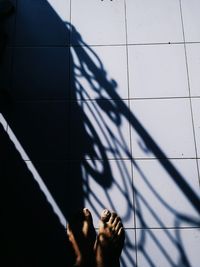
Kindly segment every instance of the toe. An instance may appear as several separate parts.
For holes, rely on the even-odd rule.
[[[90,212],[87,208],[84,208],[83,210],[83,214],[85,219],[87,222],[92,223],[92,216]]]
[[[117,214],[113,212],[113,214],[112,212],[109,220],[109,223],[112,224],[114,223],[115,219],[117,216]]]
[[[113,222],[113,227],[116,228],[117,224],[121,221],[120,217],[116,216]]]
[[[119,227],[121,228],[119,229],[117,234],[118,236],[122,241],[123,242],[124,242],[125,236],[124,228],[123,227]]]
[[[121,222],[121,220],[119,220],[115,227],[115,231],[118,233],[121,227],[122,229],[123,226]]]
[[[104,209],[101,215],[101,221],[104,222],[108,222],[109,218],[110,220],[111,213],[108,209]]]
[[[84,208],[83,210],[83,214],[84,218],[82,228],[82,232],[85,238],[89,240],[88,242],[90,243],[94,243],[96,237],[96,233],[93,225],[93,221],[91,213],[87,208]]]

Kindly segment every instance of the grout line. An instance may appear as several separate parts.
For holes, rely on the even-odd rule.
[[[101,158],[97,159],[91,159],[87,158],[87,159],[82,158],[78,159],[74,158],[73,160],[71,157],[69,158],[62,159],[64,158],[58,159],[34,159],[34,158],[31,160],[43,163],[62,162],[64,163],[69,162],[79,163],[79,162],[84,160],[85,161],[151,161],[160,160],[157,158],[109,158],[105,159]],[[196,158],[196,157],[194,158],[168,158],[165,160],[197,160],[195,159],[200,160],[200,158]],[[31,161],[29,160],[23,160],[26,161]]]
[[[128,227],[124,227],[125,230],[147,230],[145,231],[154,230],[187,230],[200,229],[200,226],[190,226],[186,227],[163,227],[161,228],[157,227],[141,228],[143,227],[139,228],[141,227],[136,228]],[[97,230],[100,228],[96,227],[94,228]]]
[[[182,27],[184,43],[184,47],[185,57],[186,65],[187,77],[188,85],[189,95],[190,109],[192,124],[193,133],[195,149],[196,159],[197,170],[198,174],[199,186],[199,191],[200,189],[200,172],[197,158],[198,158],[197,148],[196,135],[194,123],[193,109],[192,104],[191,90],[190,83],[189,67],[188,63],[187,50],[185,39],[184,21],[183,20],[182,4],[182,0],[179,0],[180,8],[181,17]]]
[[[70,7],[70,23],[71,25],[72,12],[72,0],[70,0],[70,5],[69,3]],[[70,39],[70,43],[71,45],[71,41]]]
[[[11,47],[20,48],[44,48],[42,47],[51,48],[69,47],[116,47],[120,46],[124,47],[128,46],[145,46],[170,45],[176,45],[193,44],[200,44],[200,42],[194,42],[190,41],[186,42],[175,42],[157,43],[145,43],[127,44],[91,44],[83,45],[85,44],[79,45],[71,44],[71,40],[69,44],[57,45],[50,44],[42,45],[32,45],[34,46],[28,45],[11,45]],[[64,24],[64,21],[63,22]]]
[[[87,98],[83,100],[81,99],[74,99],[69,97],[69,99],[64,99],[64,100],[60,98],[56,99],[37,99],[33,100],[20,98],[15,100],[15,103],[59,103],[78,102],[96,102],[96,99],[94,98]],[[175,97],[162,97],[136,98],[121,98],[120,100],[112,98],[106,98],[106,100],[102,98],[98,99],[101,101],[106,101],[110,100],[117,101],[136,101],[155,100],[167,100],[186,99],[200,99],[200,96],[180,96]]]
[[[131,157],[133,158],[132,140],[131,131],[130,115],[131,109],[130,89],[130,85],[129,68],[129,60],[128,41],[128,31],[127,26],[128,28],[127,21],[127,9],[126,0],[124,0],[124,4],[125,20],[125,24],[126,42],[126,48],[127,72],[127,76],[128,94],[128,99],[129,117],[129,137]],[[136,197],[134,187],[135,189],[134,182],[134,177],[133,179],[134,172],[134,168],[131,159],[131,167],[132,185],[132,201],[133,209],[134,221],[135,231],[134,229],[135,236],[134,238],[136,250],[135,248],[135,255],[136,267],[138,266],[137,247],[137,241],[136,222]]]
[[[146,231],[151,230],[176,230],[174,229],[179,230],[183,230],[196,229],[200,229],[200,226],[183,226],[181,227],[147,227],[149,228],[141,227],[132,228],[130,227],[123,227],[127,230],[135,230],[133,229],[140,230],[148,230]]]

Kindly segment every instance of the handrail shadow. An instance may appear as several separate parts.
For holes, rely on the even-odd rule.
[[[33,63],[28,67],[27,76],[22,73],[12,65],[11,91],[12,101],[7,100],[1,101],[0,111],[5,118],[10,128],[14,132],[61,209],[68,222],[72,213],[83,208],[86,201],[91,207],[94,214],[98,217],[99,207],[104,209],[104,203],[93,191],[91,187],[91,179],[103,189],[110,207],[117,210],[116,204],[109,195],[108,190],[115,186],[126,203],[123,217],[123,221],[129,221],[132,215],[139,220],[142,229],[148,229],[148,224],[145,220],[140,206],[141,202],[145,205],[177,250],[184,266],[191,266],[177,232],[177,239],[167,230],[157,214],[147,202],[142,194],[135,186],[125,161],[129,161],[139,174],[155,197],[174,217],[174,223],[186,222],[196,227],[200,225],[199,215],[200,211],[200,204],[198,195],[193,191],[185,179],[168,159],[164,153],[119,95],[117,91],[117,81],[109,79],[106,69],[98,56],[84,41],[73,25],[60,19],[47,1],[42,1],[39,15],[37,10],[24,5],[23,13],[16,14],[18,19],[25,14],[26,28],[19,34],[24,35],[16,46],[7,47],[2,66],[11,59],[13,65],[13,59],[23,60],[18,65],[19,69],[24,69],[23,64],[27,63],[27,57]],[[4,240],[13,242],[13,261],[20,262],[22,266],[35,259],[29,266],[46,266],[50,264],[65,266],[67,261],[70,266],[72,258],[66,256],[72,254],[66,240],[65,232],[43,194],[33,178],[33,174],[28,171],[24,161],[30,159],[22,158],[9,138],[9,128],[5,131],[0,123],[1,145],[1,179],[2,185],[1,193],[3,206],[2,210],[3,218]],[[198,214],[197,218],[193,218],[174,209],[164,201],[162,196],[154,189],[154,185],[149,183],[144,172],[133,158],[129,145],[122,131],[123,121],[129,122],[131,127],[140,137],[145,145],[147,153],[150,151]],[[146,235],[144,231],[134,246],[128,235],[122,259],[122,266],[136,266],[136,262],[129,251],[133,250],[141,251],[151,267],[155,266],[151,258],[146,251]],[[168,262],[170,266],[177,266],[150,228],[148,231],[157,246]],[[111,160],[116,160],[116,167],[121,176],[120,184],[115,178],[111,165]],[[81,81],[81,77],[85,80],[94,93],[92,99]],[[51,25],[51,30],[44,27],[39,28],[31,34],[28,28],[35,29],[37,25]],[[134,204],[126,192],[131,188],[135,195]],[[37,12],[38,21],[30,19],[37,14],[33,12]],[[36,47],[23,47],[34,43]],[[18,239],[22,239],[22,245],[18,246]],[[76,45],[70,45],[72,40]],[[46,50],[41,45],[47,46]],[[19,253],[23,250],[23,256]]]

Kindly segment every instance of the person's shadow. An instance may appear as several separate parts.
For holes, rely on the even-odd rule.
[[[110,167],[104,153],[103,147],[94,128],[79,106],[75,101],[71,102],[73,91],[69,89],[74,86],[75,82],[73,71],[74,66],[69,47],[70,25],[62,21],[46,1],[38,3],[31,1],[16,8],[16,19],[12,17],[9,23],[7,44],[1,56],[1,102],[0,110],[2,118],[8,123],[5,130],[1,125],[1,195],[3,204],[1,208],[2,242],[5,258],[8,266],[12,263],[16,266],[63,266],[72,261],[73,254],[67,241],[65,230],[49,200],[42,188],[37,182],[34,176],[34,170],[39,173],[65,218],[70,221],[70,216],[84,207],[84,199],[81,166],[80,162],[86,153],[92,158],[96,157],[93,143],[96,143],[104,160],[104,173],[99,173],[87,163],[85,165],[99,183],[105,187],[110,186],[112,177]],[[23,44],[39,46],[43,44],[47,45],[52,44],[57,45],[64,44],[59,48],[43,48],[39,47],[25,48]],[[84,126],[85,122],[94,134],[93,138],[86,132]],[[15,23],[18,33],[17,38],[13,38],[13,28]],[[17,143],[21,146],[26,153],[22,153]],[[27,73],[21,72],[26,65]],[[12,73],[9,71],[12,64]]]
[[[36,170],[39,173],[66,220],[70,221],[71,215],[84,207],[85,200],[92,194],[99,206],[104,208],[102,200],[96,198],[87,181],[90,176],[105,191],[116,183],[112,172],[108,155],[118,159],[124,156],[143,173],[132,158],[129,147],[121,132],[122,119],[127,120],[141,138],[146,146],[147,152],[151,151],[158,158],[160,163],[169,175],[198,212],[200,212],[199,199],[176,169],[167,159],[165,155],[117,93],[117,82],[108,78],[104,67],[98,56],[89,48],[75,28],[67,22],[63,22],[48,3],[47,1],[26,1],[16,9],[16,22],[17,35],[5,49],[1,66],[1,71],[5,71],[4,80],[9,81],[9,90],[7,95],[1,102],[0,111],[8,125],[6,129],[0,124],[1,195],[2,240],[5,250],[5,257],[9,265],[8,259],[17,266],[70,266],[72,258],[68,255],[73,255],[68,245],[65,230],[59,220],[59,215],[54,208],[43,190],[38,184],[34,176]],[[131,186],[131,178],[120,191],[126,201],[125,217],[128,221],[134,208],[126,194],[127,188]],[[81,77],[85,79],[95,93],[95,98],[91,101],[86,88],[79,82]],[[126,166],[122,164],[119,168],[122,178],[129,179]],[[111,130],[107,122],[101,115],[103,112],[114,126],[116,131]],[[26,153],[24,154],[16,144],[14,140],[13,133]],[[184,251],[180,249],[185,266],[189,266]],[[145,226],[139,209],[134,212],[140,219],[141,223]],[[129,260],[131,265],[135,267],[135,263],[127,251],[126,256]],[[141,241],[137,248],[145,246],[145,238],[141,237]],[[132,250],[135,249],[128,239],[127,244]],[[114,203],[108,198],[111,207],[115,207]],[[70,42],[77,44],[70,49]],[[99,214],[93,205],[94,211]],[[100,170],[97,162],[101,164]],[[7,70],[11,67],[11,72]]]

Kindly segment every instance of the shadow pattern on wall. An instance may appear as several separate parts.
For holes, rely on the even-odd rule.
[[[46,266],[50,264],[64,266],[72,260],[66,256],[72,253],[67,243],[64,229],[24,162],[31,160],[47,186],[67,220],[70,221],[71,214],[88,204],[95,218],[105,206],[118,211],[117,203],[109,192],[111,188],[123,202],[123,209],[119,211],[125,226],[131,219],[134,226],[134,219],[142,230],[136,240],[136,244],[133,243],[134,229],[130,230],[133,236],[127,234],[126,243],[121,261],[122,266],[137,266],[133,252],[142,253],[149,265],[153,267],[157,265],[148,253],[146,246],[148,234],[157,248],[166,260],[169,266],[191,266],[182,242],[178,229],[173,234],[168,230],[157,212],[149,205],[148,201],[132,180],[132,171],[135,170],[161,206],[169,212],[174,219],[174,228],[178,228],[183,223],[191,225],[195,227],[200,225],[199,215],[200,211],[199,197],[191,188],[184,177],[179,172],[129,108],[126,101],[122,100],[117,91],[118,87],[117,81],[109,78],[106,69],[98,56],[83,40],[81,36],[72,25],[61,20],[46,1],[27,1],[22,8],[17,10],[16,18],[17,36],[15,40],[16,47],[6,47],[1,71],[5,71],[8,78],[12,100],[2,100],[0,111],[8,123],[7,133],[1,125],[1,193],[3,206],[1,210],[3,229],[2,234],[4,242],[8,248],[5,252],[9,250],[13,252],[12,262],[17,262],[16,266],[34,266]],[[141,148],[147,153],[153,154],[174,185],[178,188],[185,199],[191,204],[197,215],[193,217],[176,209],[164,200],[144,171],[132,156],[130,142],[124,134],[123,128],[126,123],[138,136],[142,143]],[[164,232],[178,256],[178,262],[175,261],[151,229],[143,214],[141,206],[145,206],[160,228],[165,228]],[[9,128],[13,131],[29,157],[24,159],[18,152],[9,138]],[[12,63],[12,74],[4,70],[10,59]],[[99,186],[103,199],[93,189]],[[115,173],[119,173],[121,177],[116,179]],[[70,43],[76,44],[70,47]]]

